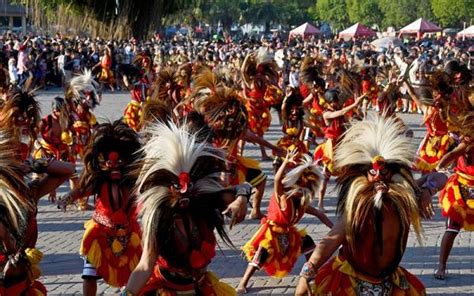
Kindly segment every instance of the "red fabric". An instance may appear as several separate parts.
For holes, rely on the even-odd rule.
[[[338,117],[340,118],[336,118],[332,119],[330,125],[327,126],[323,128],[323,129],[326,139],[332,139],[336,141],[341,137],[344,132],[344,124],[343,126],[344,121],[344,117]]]
[[[440,111],[438,108],[434,107],[432,108],[431,108],[430,112],[425,119],[425,123],[427,130],[428,134],[433,135],[440,136],[444,135],[448,133],[448,127],[446,122],[441,118]]]
[[[279,205],[277,200],[273,194],[270,199],[268,209],[268,213],[266,219],[270,220],[276,223],[280,226],[287,227],[296,224],[300,220],[304,214],[304,210],[301,206],[294,214],[293,203],[290,197],[287,201],[287,205],[286,209],[281,209]]]
[[[110,205],[109,189],[111,185],[108,183],[103,183],[95,205],[95,211],[99,213],[103,216],[109,218],[113,224],[123,225],[127,225],[131,221],[136,220],[136,209],[134,206],[129,209],[129,193],[127,189],[120,187],[120,200],[121,207],[115,210],[113,209],[111,203]]]

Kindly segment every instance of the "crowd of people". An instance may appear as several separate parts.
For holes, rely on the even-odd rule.
[[[420,240],[423,220],[433,218],[433,198],[439,191],[439,202],[447,222],[435,278],[445,279],[448,258],[458,231],[474,229],[474,98],[470,41],[427,39],[398,47],[374,48],[367,40],[291,40],[196,41],[189,39],[111,42],[101,40],[34,37],[19,40],[7,35],[2,49],[9,67],[3,72],[0,123],[0,212],[0,264],[3,268],[0,295],[44,295],[48,292],[39,281],[38,265],[42,255],[36,248],[38,199],[46,195],[64,211],[74,204],[81,210],[93,209],[92,217],[86,224],[79,254],[84,258],[84,295],[96,295],[98,278],[115,287],[121,287],[124,295],[223,295],[246,294],[253,272],[263,268],[269,276],[284,277],[292,270],[299,255],[307,257],[296,288],[296,295],[426,295],[423,283],[399,265],[405,251],[411,225]],[[242,248],[249,263],[236,290],[227,285],[206,268],[216,255],[217,235],[227,244],[234,245],[226,230],[224,216],[230,217],[230,228],[246,219],[260,219],[260,227]],[[97,123],[93,112],[105,87],[130,91],[130,100],[121,119],[111,123]],[[267,178],[256,159],[245,157],[247,141],[259,145],[262,161],[273,160],[274,178],[268,209],[261,209]],[[52,98],[51,113],[42,118],[31,88],[50,84],[64,86],[64,96]],[[416,153],[413,149],[413,133],[398,115],[399,112],[421,112],[427,132]],[[329,228],[327,234],[316,241],[296,225],[306,213],[316,217]],[[328,219],[324,205],[326,186],[333,176],[338,186],[336,220]],[[282,130],[277,144],[264,140],[272,120],[272,114],[278,114]],[[71,191],[58,198],[54,190],[69,179]],[[74,168],[77,161],[83,162],[84,169],[77,173]],[[417,180],[413,177],[414,170],[422,174]],[[94,206],[89,205],[88,197],[94,196]],[[247,218],[247,203],[253,206]]]

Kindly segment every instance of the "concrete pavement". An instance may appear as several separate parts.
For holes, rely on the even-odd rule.
[[[83,225],[91,216],[92,212],[69,211],[63,214],[45,198],[40,202],[38,218],[39,232],[38,247],[45,255],[41,264],[43,275],[41,280],[46,286],[50,295],[82,295],[82,284],[81,275],[83,262],[78,253],[83,231]],[[448,263],[449,274],[445,281],[436,281],[432,275],[437,264],[441,239],[444,232],[445,224],[436,201],[436,217],[431,221],[423,221],[424,231],[423,247],[419,245],[414,236],[410,235],[406,252],[403,258],[402,265],[421,279],[427,288],[428,293],[434,295],[474,295],[474,245],[472,232],[461,232],[456,241]],[[247,265],[239,249],[257,230],[260,221],[246,220],[229,232],[236,249],[221,244],[216,257],[210,267],[221,279],[235,287],[243,274]],[[301,257],[291,274],[282,280],[269,278],[264,272],[257,272],[251,280],[249,295],[293,295],[298,274],[304,261]],[[100,122],[119,119],[130,96],[126,93],[109,93],[104,94],[101,105],[96,109],[95,114]],[[305,216],[298,226],[306,229],[316,242],[329,230],[313,217]],[[421,115],[403,115],[402,118],[415,132],[414,142],[419,143],[424,132],[424,128],[420,126]],[[265,162],[261,165],[268,176],[266,192],[261,209],[266,210],[273,183],[271,162]],[[332,178],[327,192],[326,205],[330,219],[334,219],[336,202],[334,188],[334,181]],[[63,95],[60,91],[50,91],[38,94],[44,112],[49,113],[51,99],[56,95]],[[271,142],[276,142],[281,134],[281,129],[275,119],[270,130],[264,137]],[[99,295],[117,295],[119,291],[106,285],[100,280],[98,290]],[[259,147],[248,145],[245,154],[252,157],[260,157]],[[68,188],[64,186],[59,189],[59,194],[67,193]]]

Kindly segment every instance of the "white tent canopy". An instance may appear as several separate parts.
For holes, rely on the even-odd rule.
[[[457,33],[458,36],[465,37],[474,37],[474,25],[471,25],[471,26]]]

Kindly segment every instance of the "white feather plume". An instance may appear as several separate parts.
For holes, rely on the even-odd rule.
[[[80,98],[81,96],[81,92],[85,91],[87,92],[91,92],[94,94],[98,101],[100,101],[100,97],[97,90],[99,88],[99,84],[93,79],[92,73],[89,69],[85,69],[83,73],[84,74],[82,74],[71,79],[69,83],[69,86],[75,98]]]
[[[286,188],[293,188],[289,191],[288,196],[289,196],[298,191],[302,191],[304,196],[310,199],[312,198],[314,194],[318,191],[321,184],[322,175],[314,163],[313,159],[308,155],[304,155],[299,165],[288,172],[282,181],[283,186]],[[304,188],[298,185],[297,186],[297,182],[300,178],[309,168],[311,173],[315,175],[318,178],[312,183],[310,188]]]
[[[140,191],[144,183],[153,173],[162,170],[167,170],[177,176],[183,172],[190,173],[196,161],[199,157],[206,156],[214,157],[224,160],[224,156],[223,151],[206,143],[198,143],[195,135],[190,133],[186,124],[178,127],[175,123],[170,121],[166,124],[162,122],[157,122],[151,125],[146,131],[150,138],[148,142],[143,146],[145,164],[138,179],[138,188]],[[205,186],[201,180],[195,183],[196,188],[193,190],[200,189],[209,192],[209,186]],[[223,188],[217,184],[213,185],[218,186],[211,191],[216,192]]]
[[[377,115],[371,114],[362,121],[354,123],[346,132],[341,141],[336,148],[335,155],[335,169],[337,170],[348,165],[363,164],[372,164],[372,159],[376,156],[382,156],[387,163],[396,163],[407,166],[411,166],[415,152],[415,147],[411,144],[410,139],[403,134],[404,128],[397,120],[391,117],[387,118]]]
[[[270,53],[268,49],[264,47],[260,47],[257,51],[256,57],[257,65],[265,63],[272,63],[274,62],[274,58],[273,54]]]

